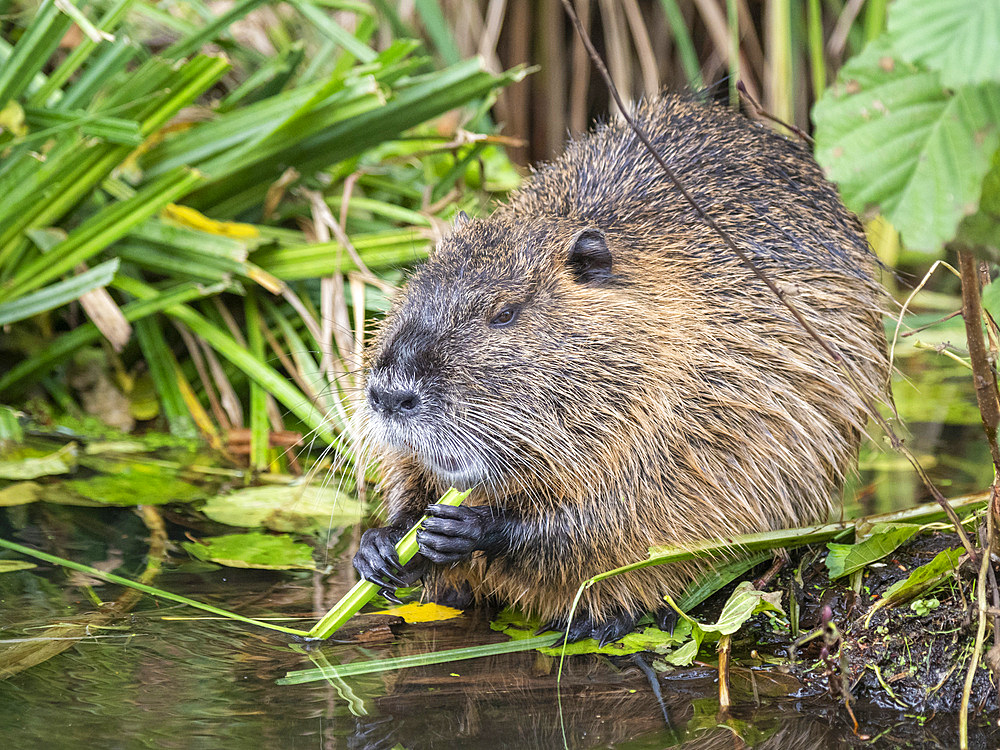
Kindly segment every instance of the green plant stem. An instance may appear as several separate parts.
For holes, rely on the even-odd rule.
[[[326,639],[340,628],[376,594],[380,586],[364,580],[354,586],[309,632],[309,638]],[[426,517],[422,517],[404,536],[397,544],[396,548],[400,563],[404,565],[411,560],[417,551],[416,535]],[[472,491],[459,492],[452,487],[438,502],[445,505],[458,506]]]
[[[0,546],[59,566],[79,571],[106,581],[138,590],[153,596],[183,604],[234,620],[296,636],[304,637],[309,635],[304,631],[284,627],[246,617],[132,580],[101,571],[95,568],[29,548],[0,538]]]
[[[697,558],[740,555],[761,550],[780,548],[788,549],[813,543],[829,541],[854,530],[862,525],[869,526],[878,523],[931,522],[951,517],[936,503],[929,503],[901,511],[864,517],[853,521],[834,523],[784,530],[736,536],[728,539],[691,543],[683,547],[652,547],[647,559],[598,574],[581,584],[583,589],[612,576],[655,565],[677,562]],[[951,512],[968,511],[987,502],[990,495],[990,490],[979,494],[957,498],[948,502]]]
[[[824,52],[821,0],[809,0],[807,11],[807,32],[810,69],[814,100],[818,100],[826,88],[827,75]]]
[[[416,654],[389,659],[359,662],[342,665],[331,665],[314,669],[289,671],[283,678],[277,680],[277,684],[284,685],[300,684],[325,679],[360,675],[442,663],[447,663],[492,655],[514,653],[552,646],[562,638],[562,634],[550,634],[524,639],[507,641],[479,646],[458,648],[429,653]]]
[[[703,87],[701,72],[696,51],[685,20],[676,0],[660,0],[665,15],[674,41],[677,46],[682,66],[689,85],[692,90],[697,91]]]

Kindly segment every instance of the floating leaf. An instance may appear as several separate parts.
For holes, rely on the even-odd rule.
[[[875,524],[867,538],[854,544],[827,543],[827,547],[829,551],[825,563],[832,580],[848,575],[889,555],[918,531],[921,526],[914,524]]]
[[[280,570],[293,569],[316,569],[312,557],[312,549],[309,545],[294,540],[291,536],[284,534],[273,535],[256,532],[202,538],[197,542],[185,542],[181,545],[192,555],[202,560],[213,562],[230,567]]]
[[[816,126],[817,158],[842,191],[847,205],[857,212],[882,212],[902,234],[909,248],[933,252],[953,237],[962,218],[977,211],[984,178],[1000,142],[1000,85],[993,83],[962,87],[953,91],[944,87],[938,74],[902,62],[884,41],[875,41],[843,66],[833,87],[827,90],[812,112]]]
[[[942,81],[949,86],[959,86],[1000,80],[1000,4],[993,0],[895,0],[890,7],[887,24],[894,46],[906,61],[921,63],[932,69],[940,72]]]
[[[11,485],[0,490],[0,507],[7,507],[28,504],[35,502],[41,499],[44,492],[44,487],[39,483],[32,481],[22,481]]]
[[[0,479],[25,480],[48,476],[70,473],[76,465],[77,447],[76,443],[69,443],[58,450],[50,454],[39,457],[28,457],[16,460],[0,461]]]
[[[155,466],[147,467],[136,464],[115,475],[99,475],[89,479],[68,481],[63,486],[85,498],[104,505],[126,506],[145,505],[160,505],[173,502],[189,502],[203,496],[204,492],[196,486],[181,480]]]
[[[206,516],[220,523],[248,528],[261,527],[277,531],[304,533],[324,532],[334,528],[357,524],[364,514],[363,505],[356,499],[330,486],[310,486],[270,486],[249,488],[211,498],[202,509]]]
[[[700,641],[692,639],[666,656],[665,661],[669,664],[680,667],[691,665],[697,656],[700,649]]]
[[[28,561],[12,560],[0,560],[0,574],[35,568],[37,567],[37,565]]]
[[[412,602],[379,611],[375,613],[401,617],[405,622],[413,624],[442,621],[456,618],[462,615],[462,610],[433,603],[424,603]]]

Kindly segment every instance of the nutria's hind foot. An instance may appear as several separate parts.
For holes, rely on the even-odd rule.
[[[634,630],[640,615],[625,612],[610,618],[596,618],[585,612],[580,612],[567,627],[565,620],[557,619],[544,624],[537,632],[538,634],[553,631],[566,633],[568,642],[575,642],[588,638],[592,638],[598,641],[601,647],[613,642],[617,641]]]
[[[462,610],[470,608],[474,601],[474,595],[470,584],[465,580],[458,586],[442,583],[437,586],[435,590],[428,591],[427,598],[434,603],[440,605]]]
[[[414,585],[424,574],[428,567],[428,561],[418,554],[405,565],[400,564],[395,544],[405,535],[406,530],[395,527],[384,527],[367,530],[362,536],[358,551],[352,563],[362,578],[380,587],[380,595],[391,602],[402,603],[395,593],[395,589]]]
[[[659,629],[671,635],[672,635],[679,619],[678,613],[673,609],[669,607],[664,607],[657,610],[654,614],[654,622]]]

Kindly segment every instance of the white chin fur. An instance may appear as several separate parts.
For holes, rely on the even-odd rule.
[[[419,459],[426,469],[434,475],[442,485],[452,486],[461,491],[472,488],[482,482],[485,476],[485,471],[478,461],[474,459],[435,455],[431,456],[419,455]]]
[[[376,428],[369,433],[374,443],[395,452],[415,457],[442,485],[454,487],[459,490],[468,489],[479,484],[485,479],[487,472],[481,461],[475,456],[447,454],[441,451],[436,441],[431,438],[426,440],[432,445],[416,447],[411,439],[415,436],[402,434],[396,425],[388,424],[377,414],[369,412],[363,416]]]

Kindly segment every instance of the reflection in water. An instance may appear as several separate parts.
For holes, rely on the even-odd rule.
[[[289,671],[311,666],[306,657],[291,650],[280,636],[255,632],[225,621],[165,619],[172,615],[192,615],[189,610],[160,607],[139,613],[123,630],[100,633],[108,638],[83,640],[65,653],[0,684],[0,732],[4,747],[79,750],[82,743],[121,748],[392,748],[560,748],[688,748],[830,748],[859,746],[844,711],[823,695],[787,698],[805,693],[790,677],[771,671],[736,670],[733,677],[734,709],[728,717],[718,716],[714,669],[699,668],[660,678],[664,707],[658,702],[643,671],[629,659],[569,658],[557,689],[558,660],[532,652],[350,678],[339,684],[276,685],[276,680]],[[4,637],[29,637],[34,627],[87,608],[86,601],[67,602],[76,590],[25,572],[0,575],[0,624]],[[391,643],[372,645],[327,645],[323,652],[334,663],[439,650],[496,639],[483,618],[473,615],[435,626],[404,628]],[[308,585],[290,580],[275,588],[275,576],[227,571],[211,574],[192,595],[249,613],[247,600],[282,600],[285,611],[308,611],[311,593]],[[900,714],[871,714],[858,707],[863,734],[885,734],[879,747],[951,747],[955,728],[937,720],[924,728]],[[974,736],[980,747],[996,747],[1000,738],[980,733]],[[948,741],[934,745],[934,735]]]
[[[855,706],[862,737],[878,738],[873,745],[854,735],[846,711],[824,695],[811,695],[785,674],[736,668],[733,677],[734,707],[729,716],[719,716],[714,670],[699,668],[659,677],[663,700],[660,704],[642,669],[628,659],[568,658],[557,687],[558,660],[534,653],[509,655],[348,679],[338,684],[276,685],[286,672],[312,666],[277,635],[258,633],[227,621],[164,619],[168,615],[194,616],[190,609],[161,607],[147,598],[132,621],[95,633],[63,654],[0,684],[0,735],[3,747],[77,750],[86,745],[131,748],[391,748],[602,748],[773,749],[864,747],[954,747],[957,730],[951,717],[938,717],[922,725],[906,714]],[[43,536],[58,537],[62,552],[83,562],[108,559],[112,544],[123,557],[125,574],[142,568],[144,530],[128,510],[66,509],[40,505],[0,517],[0,534],[44,546]],[[260,605],[284,612],[314,612],[312,579],[228,570],[197,577],[173,573],[160,576],[163,587],[252,616]],[[44,627],[92,608],[91,602],[57,570],[44,577],[26,571],[0,575],[0,640],[30,637]],[[919,455],[935,455],[930,473],[954,496],[988,484],[990,465],[978,425],[961,428],[910,420],[910,448]],[[480,614],[436,626],[405,628],[389,643],[374,645],[327,645],[323,653],[334,663],[426,652],[488,642],[496,637]],[[882,511],[913,504],[921,496],[909,468],[894,454],[869,449],[863,464],[861,502],[847,514]],[[970,738],[972,748],[1000,747],[1000,733],[977,727]],[[897,389],[897,403],[905,415],[907,391]],[[98,595],[110,601],[118,592],[98,586]],[[919,393],[917,402],[947,403]],[[45,514],[44,525],[32,514]]]

